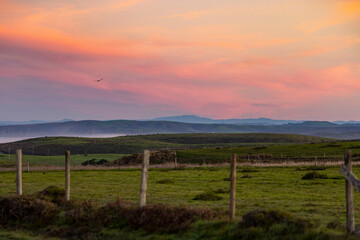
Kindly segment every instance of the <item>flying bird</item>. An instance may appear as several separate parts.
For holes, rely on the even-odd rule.
[[[99,79],[93,81],[99,82],[103,80],[103,78]]]

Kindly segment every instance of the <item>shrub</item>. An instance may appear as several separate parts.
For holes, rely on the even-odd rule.
[[[243,169],[239,169],[238,172],[246,173],[253,172],[261,172],[257,169],[249,168],[245,168]]]
[[[254,150],[263,150],[268,148],[265,146],[261,146],[252,148]]]
[[[58,205],[61,205],[65,203],[65,189],[60,188],[56,186],[50,186],[39,192],[35,194],[35,198],[36,197],[43,200],[51,202]]]
[[[198,194],[192,199],[195,200],[210,201],[214,201],[223,199],[223,197],[219,196],[218,196],[213,192],[205,192],[203,193]]]
[[[171,179],[163,179],[158,181],[155,183],[162,184],[169,184],[176,183]]]
[[[318,171],[325,170],[328,168],[324,166],[309,166],[307,167],[298,167],[297,166],[296,171]]]
[[[178,166],[174,168],[171,169],[173,170],[186,170],[186,166],[184,165],[182,165],[178,164]]]
[[[105,164],[109,163],[109,161],[105,159],[99,159],[101,160],[97,161],[96,165],[107,165]]]
[[[132,216],[127,218],[128,223],[132,226],[136,228],[142,228],[149,232],[163,232],[172,233],[184,230],[188,228],[191,224],[197,220],[211,220],[214,216],[210,210],[178,207],[173,207],[162,205],[149,205],[143,208],[132,209],[136,210],[126,216]]]
[[[172,233],[187,229],[191,224],[197,220],[209,220],[214,218],[213,212],[207,209],[200,209],[168,206],[160,204],[158,205],[148,205],[142,208],[130,204],[122,201],[117,201],[109,204],[99,210],[99,218],[103,219],[104,225],[115,227],[123,226],[127,224],[136,229],[142,228],[148,232],[163,232]]]
[[[93,159],[85,161],[81,163],[83,166],[91,165],[95,165],[96,164],[96,160],[94,157]]]
[[[253,227],[255,228],[259,227],[269,229],[272,225],[277,224],[284,224],[292,226],[296,232],[304,232],[305,228],[311,226],[311,224],[305,220],[296,218],[290,214],[282,211],[274,210],[256,210],[243,215],[242,220],[239,224],[239,227],[244,228],[249,228]]]
[[[217,194],[222,194],[231,192],[229,191],[231,190],[227,190],[223,188],[220,188],[214,191],[213,192]]]
[[[109,161],[105,159],[101,159],[97,161],[95,158],[81,163],[83,166],[92,165],[96,166],[97,165],[105,165],[109,163]]]
[[[307,173],[301,178],[305,180],[321,179],[328,179],[328,176],[325,174],[321,174],[315,171]]]
[[[39,199],[33,196],[23,196],[19,197],[14,197],[6,198],[0,197],[0,223],[4,226],[21,226],[25,225],[44,226],[54,221],[60,211],[54,203],[45,200]]]
[[[96,208],[93,202],[89,201],[81,201],[83,202],[73,203],[71,207],[65,214],[66,223],[70,225],[74,225],[78,227],[82,225],[91,225],[97,226],[100,219],[97,218],[97,213]]]
[[[327,228],[332,229],[345,230],[346,228],[343,224],[337,221],[332,221],[327,224]]]
[[[241,177],[244,178],[252,178],[252,176],[248,174],[245,174]]]

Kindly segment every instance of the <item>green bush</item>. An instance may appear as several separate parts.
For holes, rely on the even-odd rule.
[[[296,218],[292,215],[286,212],[281,211],[277,210],[256,210],[243,215],[242,220],[239,224],[239,227],[243,227],[247,228],[254,227],[261,227],[267,229],[273,225],[282,223],[295,226],[299,231],[303,232],[305,228],[311,226],[311,224],[305,220]]]
[[[51,202],[55,204],[60,205],[65,204],[65,189],[57,187],[58,186],[50,186],[39,192],[35,194],[35,197],[43,200]]]
[[[197,194],[193,199],[193,200],[210,201],[215,201],[223,199],[223,197],[219,196],[218,196],[213,192],[205,192],[203,193]]]
[[[302,177],[303,180],[307,180],[322,179],[328,179],[328,176],[325,174],[321,174],[315,171],[307,173]]]
[[[241,177],[244,178],[252,178],[252,176],[248,174],[245,174]]]
[[[8,198],[0,197],[0,221],[1,225],[6,226],[13,226],[11,227],[28,225],[31,226],[43,226],[47,225],[55,220],[58,215],[60,211],[58,207],[53,203],[46,200],[39,199],[33,196],[17,196]]]
[[[230,191],[231,190],[227,190],[223,188],[219,188],[219,189],[213,191],[214,193],[219,194],[229,193]]]
[[[242,168],[244,169],[239,169],[238,172],[246,173],[253,172],[260,172],[260,170],[252,168]]]
[[[162,184],[171,184],[176,183],[171,179],[163,179],[158,181],[155,183]]]
[[[205,220],[210,220],[214,217],[213,213],[209,210],[205,209],[200,209],[180,207],[172,207],[163,205],[149,205],[143,208],[128,208],[129,212],[124,212],[129,225],[135,228],[142,228],[149,232],[154,232],[173,233],[185,230],[185,229],[189,228],[192,223],[200,219]]]
[[[328,168],[325,166],[309,166],[305,167],[298,167],[297,166],[296,171],[318,171],[325,170]]]

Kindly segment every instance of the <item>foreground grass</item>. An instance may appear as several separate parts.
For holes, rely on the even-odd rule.
[[[220,240],[233,240],[237,239],[252,240],[266,240],[270,239],[277,240],[288,240],[292,239],[303,240],[354,240],[358,238],[348,235],[343,231],[327,229],[318,229],[314,228],[306,229],[302,232],[293,232],[292,228],[286,224],[274,224],[268,228],[261,227],[240,229],[239,222],[218,221],[199,221],[192,225],[188,230],[170,234],[159,233],[155,232],[150,233],[140,229],[135,230],[124,226],[117,228],[102,228],[96,235],[84,236],[73,236],[68,239],[95,239],[110,240],[114,239],[129,240],[139,239],[140,240],[201,240],[205,239]],[[50,237],[46,233],[46,229],[33,230],[13,229],[4,229],[0,227],[0,239],[5,240],[59,240],[64,238]]]
[[[0,239],[3,240],[44,240],[42,239],[51,240],[61,240],[58,238],[45,236],[35,233],[31,231],[19,230],[20,229],[14,230],[5,229],[1,227],[0,228]]]
[[[304,174],[311,171],[304,168],[289,167],[277,168],[273,167],[253,168],[238,168],[237,179],[236,215],[240,216],[249,211],[260,209],[278,209],[293,213],[298,217],[308,218],[313,222],[325,226],[332,224],[338,226],[343,226],[345,222],[345,184],[337,166],[318,171],[327,175],[329,179],[301,180]],[[176,205],[203,207],[209,207],[216,210],[220,210],[225,216],[228,208],[228,197],[229,182],[225,180],[229,177],[229,168],[213,167],[215,168],[191,168],[183,170],[165,169],[150,169],[147,199],[149,203],[162,203]],[[124,169],[120,170],[85,170],[71,171],[71,198],[81,200],[91,200],[103,204],[119,199],[137,202],[139,198],[139,189],[141,174],[140,169]],[[64,171],[49,171],[47,172],[32,172],[23,174],[23,194],[32,194],[52,185],[64,187]],[[10,196],[15,194],[15,172],[0,172],[0,196]],[[223,199],[212,201],[204,201],[194,200],[195,196],[205,192],[218,192],[215,194]],[[359,205],[360,201],[359,194],[355,193],[355,206]],[[355,174],[360,175],[360,170],[356,165],[353,170]],[[360,216],[356,214],[356,221],[360,222]],[[242,178],[246,174],[252,178]]]

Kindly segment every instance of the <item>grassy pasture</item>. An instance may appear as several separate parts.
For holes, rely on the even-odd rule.
[[[344,152],[347,149],[351,149],[353,154],[360,154],[360,141],[342,141],[338,142],[318,143],[294,144],[266,144],[249,146],[233,147],[210,147],[182,150],[176,150],[179,163],[203,163],[205,158],[206,163],[221,163],[229,160],[229,156],[234,153],[244,156],[248,155],[265,154],[271,155],[275,158],[280,159],[281,155],[284,162],[288,158],[300,158],[314,160],[315,156],[317,156],[319,160],[325,156],[330,158],[335,157],[341,160]],[[32,165],[59,166],[63,166],[64,162],[64,155],[50,156],[24,155],[23,162],[28,162]],[[79,165],[83,162],[94,158],[98,160],[103,159],[110,161],[116,160],[128,154],[74,154],[72,151],[71,162],[72,165]],[[0,154],[0,167],[15,166],[15,154],[10,154],[10,162],[8,154]]]
[[[311,171],[305,168],[289,167],[276,168],[272,167],[253,168],[247,167],[238,169],[237,176],[236,215],[240,216],[249,211],[259,209],[278,209],[293,213],[299,217],[304,217],[323,226],[332,223],[345,225],[345,181],[340,175],[338,167],[330,167],[319,172],[327,175],[329,179],[301,180],[304,174]],[[229,168],[223,167],[216,167],[212,168],[188,168],[184,170],[164,169],[150,169],[147,198],[149,203],[161,203],[165,204],[204,207],[220,210],[225,218],[228,207]],[[124,169],[120,170],[80,170],[72,171],[71,178],[71,195],[73,199],[91,200],[103,204],[113,201],[118,198],[134,202],[138,202],[141,173],[140,169]],[[23,194],[30,194],[41,190],[51,185],[64,187],[64,171],[52,171],[42,172],[23,173]],[[15,195],[15,172],[0,172],[0,196]],[[194,200],[195,196],[205,192],[214,192],[223,199],[214,201],[204,201]],[[355,193],[355,200],[356,212],[359,211],[360,197],[359,193]],[[360,175],[360,169],[356,166],[353,170],[355,174]],[[359,214],[355,214],[358,224],[360,220]],[[243,178],[246,174],[252,177]]]
[[[342,141],[340,142],[323,143],[291,144],[277,144],[262,146],[245,146],[239,147],[205,148],[182,150],[176,151],[180,162],[202,162],[205,158],[207,163],[215,163],[222,162],[229,159],[230,155],[235,153],[239,155],[271,154],[275,158],[279,158],[282,156],[285,161],[288,157],[293,158],[310,158],[314,159],[315,155],[320,158],[324,156],[331,157],[338,157],[341,159],[346,149],[351,149],[353,154],[360,154],[360,141]]]
[[[47,156],[27,155],[23,155],[23,164],[29,162],[30,166],[64,166],[65,159],[64,155],[52,156]],[[101,159],[105,159],[109,161],[113,161],[129,154],[88,154],[84,155],[80,154],[71,155],[71,165],[76,166],[81,165],[82,162],[93,159],[99,160]],[[8,154],[0,154],[0,167],[15,167],[16,163],[16,158],[15,154],[10,154],[10,161]]]

